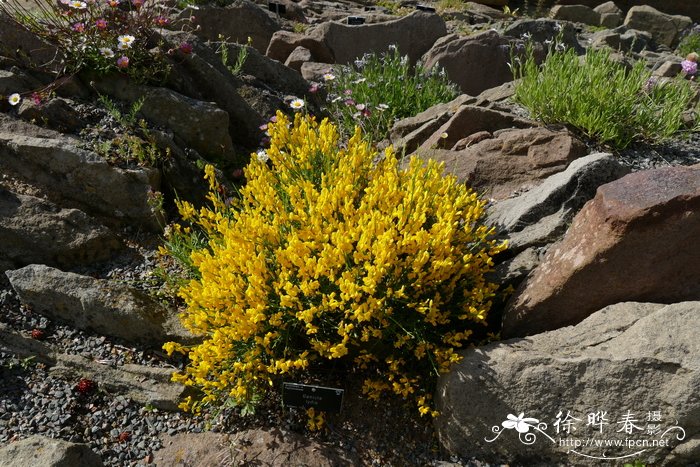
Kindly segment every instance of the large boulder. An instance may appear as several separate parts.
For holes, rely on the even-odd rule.
[[[551,19],[568,21],[590,25],[599,25],[601,20],[601,15],[593,9],[584,5],[555,5],[550,12]]]
[[[105,227],[98,224],[83,212],[75,209],[62,209],[47,201],[30,196],[14,193],[0,188],[0,258],[0,273],[6,269],[20,267],[35,263],[39,263],[68,268],[80,265],[85,265],[104,260],[123,247],[117,237]]]
[[[159,214],[149,200],[149,194],[160,189],[160,178],[158,170],[151,168],[124,169],[111,165],[97,154],[77,147],[78,140],[0,114],[0,170],[14,174],[33,185],[38,185],[48,194],[51,201],[62,206],[79,209],[107,223],[121,225],[136,223],[147,229],[156,231],[162,229]]]
[[[674,47],[680,39],[682,33],[694,23],[691,18],[687,16],[675,15],[670,15],[657,10],[649,5],[633,6],[628,12],[623,24],[628,28],[650,32],[657,43],[665,45],[669,47]]]
[[[436,42],[423,58],[426,67],[440,66],[444,69],[450,80],[459,86],[462,92],[471,95],[477,95],[487,89],[495,87],[513,79],[513,75],[508,65],[511,58],[510,51],[513,39],[505,37],[494,31],[487,31],[471,36],[459,36],[455,34],[445,37]]]
[[[102,467],[103,463],[99,455],[94,452],[85,444],[81,444],[35,435],[25,439],[6,444],[0,450],[0,466],[9,467]]]
[[[684,0],[615,0],[615,4],[621,9],[625,11],[629,10],[633,6],[647,5],[669,14],[690,16],[696,22],[700,22],[700,2]],[[592,7],[598,6],[602,0],[557,0],[557,3],[567,5],[583,4]]]
[[[198,5],[196,9],[187,8],[180,14],[180,18],[187,19],[198,26],[193,32],[204,40],[219,41],[221,36],[227,41],[245,45],[250,37],[252,46],[261,53],[265,53],[273,34],[282,27],[280,22],[259,6],[249,0],[235,0],[232,4],[222,7],[209,4]]]
[[[445,22],[437,14],[421,11],[417,11],[396,20],[379,23],[358,25],[349,25],[338,22],[326,22],[308,31],[306,35],[291,36],[281,34],[272,40],[266,55],[284,62],[297,46],[302,46],[308,49],[315,61],[332,63],[349,64],[366,53],[371,52],[381,53],[387,51],[390,45],[395,45],[400,53],[408,55],[410,62],[414,63],[431,47],[436,40],[447,33]],[[293,41],[281,41],[282,37],[293,38]]]
[[[696,337],[700,324],[700,302],[688,302],[669,305],[627,302],[610,306],[595,313],[578,325],[544,333],[525,339],[514,339],[460,352],[464,359],[439,380],[436,399],[441,415],[437,422],[440,441],[450,452],[464,456],[533,466],[570,465],[612,466],[610,459],[633,458],[655,465],[686,466],[700,458],[700,426],[696,420],[700,411],[700,340]]]
[[[519,251],[532,246],[542,246],[554,240],[565,232],[571,220],[587,201],[593,198],[598,187],[606,183],[616,180],[630,171],[620,164],[612,154],[598,153],[576,159],[564,171],[551,176],[543,181],[542,184],[516,197],[496,202],[488,208],[488,221],[495,226],[500,234],[506,236],[509,241],[509,251]]]
[[[445,163],[446,171],[456,176],[459,181],[467,184],[486,196],[497,200],[511,197],[513,193],[529,189],[537,185],[544,179],[563,170],[574,160],[585,155],[586,149],[585,145],[566,131],[554,131],[543,128],[501,130],[494,132],[493,137],[479,142],[459,151],[436,149],[416,152],[422,158],[431,158]]]
[[[146,293],[117,282],[97,279],[87,276],[62,271],[44,265],[30,265],[23,268],[5,272],[12,286],[22,302],[31,306],[37,312],[50,318],[77,328],[119,338],[129,342],[158,347],[169,339],[187,339],[191,337],[182,327],[176,315]]]
[[[514,294],[504,315],[502,335],[508,337],[529,335],[577,323],[605,306],[624,301],[650,301],[665,303],[700,299],[700,249],[697,239],[700,228],[700,164],[689,167],[670,167],[634,173],[600,187],[594,199],[587,203],[574,219],[566,235],[561,242],[551,247],[543,261]]]

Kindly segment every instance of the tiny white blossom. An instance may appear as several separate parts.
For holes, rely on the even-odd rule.
[[[8,103],[9,101],[10,105],[15,106],[21,101],[21,98],[19,94],[17,93],[12,93],[8,98]]]
[[[269,156],[266,151],[267,150],[261,149],[258,152],[257,150],[256,156],[258,160],[259,161],[263,163],[267,162],[269,160]]]
[[[296,98],[289,103],[290,107],[295,110],[298,110],[303,108],[305,104],[303,100],[298,98]]]
[[[72,8],[79,9],[83,9],[87,8],[87,3],[77,0],[73,0],[75,1],[71,1],[67,4]]]
[[[335,79],[336,78],[334,74],[330,73],[326,73],[323,75],[323,79],[326,81],[330,81]]]
[[[132,35],[120,35],[117,39],[118,41],[120,50],[123,50],[123,45],[125,45],[127,49],[128,48],[132,45],[136,38]]]
[[[99,51],[102,56],[107,58],[111,58],[115,56],[115,54],[113,50],[109,48],[100,48]]]

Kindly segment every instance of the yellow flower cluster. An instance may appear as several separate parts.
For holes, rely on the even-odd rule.
[[[204,230],[209,239],[208,247],[194,252],[190,258],[200,274],[180,291],[188,306],[182,318],[185,326],[204,340],[189,350],[190,365],[174,379],[203,390],[205,403],[229,398],[246,399],[269,388],[276,376],[304,369],[321,360],[348,359],[366,374],[365,393],[375,398],[385,391],[416,400],[421,414],[432,413],[430,398],[437,375],[459,359],[455,350],[468,340],[474,323],[484,324],[496,287],[483,277],[492,267],[492,257],[506,246],[492,239],[492,230],[481,224],[485,206],[477,194],[443,173],[441,165],[414,160],[403,170],[390,147],[381,158],[357,132],[342,149],[335,125],[297,113],[293,124],[280,112],[270,128],[269,163],[253,158],[246,170],[247,183],[236,206],[227,206],[219,200],[213,169],[207,169],[213,207],[197,209],[187,203],[179,203],[181,213]],[[170,352],[181,348],[170,343],[166,348]]]

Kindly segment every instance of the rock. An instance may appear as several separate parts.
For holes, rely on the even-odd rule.
[[[312,61],[312,55],[310,51],[304,47],[298,45],[287,58],[284,65],[295,70],[300,71],[302,66],[306,62]]]
[[[544,179],[565,169],[573,160],[586,154],[586,146],[566,131],[554,131],[543,128],[502,130],[494,132],[494,138],[482,141],[461,151],[453,151],[436,149],[416,152],[422,159],[432,158],[445,163],[445,171],[455,175],[460,182],[465,183],[477,190],[485,196],[498,200],[510,197],[513,192],[531,188],[537,185]]]
[[[576,159],[563,171],[547,178],[538,186],[516,197],[497,202],[488,208],[488,221],[496,227],[498,232],[507,237],[512,233],[519,232],[549,216],[556,216],[558,225],[556,231],[563,234],[571,220],[587,201],[593,198],[599,186],[618,179],[630,171],[621,165],[611,154],[597,153]],[[509,248],[513,248],[517,251],[532,246],[542,246],[550,240],[551,224],[555,219],[548,219],[548,228],[544,230],[547,234],[544,241],[522,245],[509,241]]]
[[[102,94],[106,94],[122,101],[133,103],[140,99],[144,99],[140,112],[146,119],[155,124],[170,129],[186,146],[190,147],[206,157],[232,157],[233,148],[231,137],[229,133],[229,114],[214,104],[191,98],[166,88],[137,85],[127,79],[119,77],[109,77],[101,80],[93,80],[93,87]]]
[[[49,375],[69,380],[78,380],[83,377],[97,382],[100,389],[106,392],[111,396],[122,395],[144,405],[149,405],[162,410],[177,411],[179,402],[184,390],[184,385],[170,381],[174,370],[167,368],[158,368],[134,364],[127,364],[115,366],[101,364],[79,355],[61,354],[56,356],[56,364],[50,368]]]
[[[281,465],[319,467],[336,467],[357,465],[357,459],[348,458],[346,454],[331,446],[327,446],[305,436],[275,428],[270,429],[251,429],[238,432],[232,435],[226,435],[213,433],[185,434],[163,437],[164,448],[156,452],[154,461],[156,466],[193,465],[200,467],[217,467],[221,465],[240,465],[252,462],[256,465]]]
[[[43,436],[35,435],[25,439],[5,444],[0,450],[0,465],[7,467],[102,467],[103,463],[99,455],[94,452],[85,444],[73,443],[58,439],[53,439]]]
[[[606,14],[616,14],[622,16],[624,12],[616,5],[614,1],[609,1],[594,7],[593,10],[601,15]]]
[[[507,5],[508,4],[508,0],[476,0],[475,3],[477,3],[495,7],[502,7]]]
[[[518,19],[505,29],[504,35],[515,38],[529,37],[532,42],[542,44],[548,41],[553,41],[557,40],[564,44],[567,48],[572,48],[580,55],[585,53],[585,49],[578,42],[576,30],[572,24],[565,22],[561,22],[550,19]],[[542,55],[541,59],[545,58]]]
[[[16,92],[20,93],[24,93],[37,86],[37,83],[24,74],[20,72],[0,70],[0,95],[8,96]]]
[[[669,448],[651,446],[651,439],[665,438],[674,452],[686,447],[683,440],[696,438],[700,429],[695,421],[699,408],[696,395],[700,389],[700,362],[697,357],[700,347],[695,331],[700,323],[700,302],[689,302],[667,305],[627,302],[606,307],[575,326],[539,334],[528,339],[509,340],[461,352],[464,359],[438,381],[437,404],[443,415],[436,422],[441,443],[452,453],[491,459],[516,459],[523,465],[573,465],[609,465],[600,461],[604,453],[609,458],[634,454],[634,447],[616,448],[614,444],[601,447],[582,444],[574,454],[572,445],[559,440],[604,440],[645,439],[644,460],[655,465],[668,465],[661,460],[668,455]],[[501,428],[509,413],[538,419],[532,422],[530,444],[524,444],[516,431]],[[607,425],[588,426],[588,413],[607,412]],[[629,412],[641,428],[628,433],[621,426],[621,421]],[[560,420],[572,415],[571,436],[566,433],[564,424],[553,424],[561,411]],[[662,428],[655,437],[645,431],[650,424]],[[679,426],[686,431],[673,430],[667,434],[660,433],[673,426]],[[586,455],[599,458],[587,460]]]
[[[57,73],[61,71],[62,65],[64,58],[63,52],[56,46],[48,43],[35,34],[29,31],[21,26],[4,14],[0,14],[0,56],[10,57],[28,65],[33,68],[40,68],[46,71]]]
[[[321,82],[323,81],[323,75],[333,70],[330,65],[326,63],[311,62],[307,62],[303,63],[300,70],[303,78],[308,81]]]
[[[550,18],[557,20],[561,20],[598,26],[601,20],[600,13],[584,5],[555,5],[550,11]]]
[[[651,44],[653,38],[650,32],[628,29],[624,25],[612,30],[606,30],[595,32],[591,38],[591,47],[598,48],[602,46],[607,46],[615,50],[619,50],[623,52],[628,52],[632,51],[638,53],[642,51]]]
[[[109,225],[136,224],[154,232],[161,229],[159,215],[149,203],[149,193],[159,190],[160,180],[158,170],[151,168],[122,169],[109,164],[97,154],[75,147],[79,141],[0,114],[0,169],[17,175],[25,180],[42,187],[50,196],[50,200],[62,206],[79,209]]]
[[[204,4],[198,5],[196,10],[189,8],[185,9],[180,15],[180,19],[190,20],[199,27],[193,32],[204,40],[215,41],[220,41],[220,34],[226,41],[242,44],[246,44],[250,36],[252,47],[264,54],[268,47],[273,34],[281,28],[281,23],[259,6],[249,0],[236,0],[232,4],[222,7]],[[192,15],[195,19],[191,20]]]
[[[28,336],[22,335],[15,332],[4,323],[0,323],[0,347],[3,351],[15,355],[20,358],[24,358],[31,357],[34,362],[39,362],[49,365],[54,365],[56,361],[53,355],[52,349],[46,344]]]
[[[672,47],[676,46],[682,34],[687,28],[692,26],[692,19],[686,16],[665,14],[648,5],[643,5],[630,8],[624,21],[624,25],[631,29],[636,29],[650,32],[657,43]]]
[[[432,135],[460,109],[463,105],[476,103],[476,98],[463,94],[447,103],[437,104],[414,116],[400,120],[395,123],[390,131],[390,138],[394,147],[397,152],[404,152],[408,154],[413,152]]]
[[[472,15],[477,15],[482,18],[484,22],[494,21],[507,19],[508,15],[503,12],[502,8],[496,8],[481,3],[468,1],[461,8]],[[505,7],[505,2],[504,5],[500,5]]]
[[[177,317],[161,304],[143,292],[119,283],[61,271],[50,267],[35,264],[17,270],[5,271],[12,286],[22,302],[32,306],[34,310],[50,318],[70,325],[77,328],[123,339],[129,342],[158,347],[168,340],[175,339],[191,340],[191,336],[183,329]]]
[[[107,259],[123,246],[116,236],[106,228],[96,223],[83,212],[75,209],[62,209],[49,202],[30,196],[18,194],[0,188],[0,243],[3,247],[0,251],[0,261],[5,262],[12,268],[20,267],[35,263],[39,263],[69,268],[79,265],[87,265]]]
[[[352,26],[335,22],[326,22],[308,32],[308,37],[325,45],[333,58],[333,63],[344,64],[350,64],[367,52],[381,53],[387,51],[390,45],[395,45],[400,53],[408,56],[411,63],[415,63],[424,54],[430,49],[437,39],[447,34],[445,22],[437,14],[423,11],[416,11],[406,16],[389,22]]]
[[[600,26],[612,29],[617,27],[622,24],[622,16],[616,13],[604,13],[600,15]]]
[[[535,247],[530,247],[520,252],[514,257],[507,260],[497,265],[494,270],[493,277],[489,277],[489,281],[498,283],[501,290],[509,286],[516,286],[540,263],[540,256],[538,251]]]
[[[455,34],[442,38],[427,52],[423,58],[426,68],[437,66],[444,68],[450,80],[459,86],[462,92],[471,95],[477,95],[483,91],[513,80],[513,75],[508,65],[510,58],[511,39],[502,36],[494,31],[488,31],[471,36],[459,36]],[[489,73],[483,73],[486,68]]]
[[[510,99],[515,93],[516,85],[520,82],[520,78],[518,80],[507,82],[499,86],[485,90],[477,96],[477,101],[501,102]]]
[[[600,187],[596,195],[576,216],[563,240],[550,248],[543,261],[514,294],[505,312],[503,324],[503,335],[508,337],[528,335],[577,323],[599,309],[623,301],[650,301],[665,303],[700,299],[700,251],[695,240],[700,229],[700,164],[689,167],[670,167],[634,173]]]
[[[670,78],[676,76],[682,71],[682,67],[679,59],[678,61],[670,61],[664,62],[657,67],[653,71],[653,75],[657,77],[666,77]]]
[[[302,47],[308,50],[311,56],[311,61],[326,63],[334,63],[334,58],[331,52],[321,39],[294,32],[281,30],[274,33],[265,54],[269,58],[284,63],[292,52],[298,47]]]
[[[74,109],[74,102],[61,98],[54,98],[38,104],[29,99],[23,99],[18,110],[18,114],[23,120],[31,122],[37,121],[43,123],[47,127],[65,133],[72,133],[76,132],[84,127],[85,123],[81,121],[80,114]]]
[[[492,133],[498,130],[512,128],[524,128],[537,125],[537,123],[517,117],[512,114],[473,105],[462,105],[452,116],[427,139],[423,143],[417,152],[426,152],[436,148],[443,149],[452,149],[458,141],[475,133],[485,131]]]

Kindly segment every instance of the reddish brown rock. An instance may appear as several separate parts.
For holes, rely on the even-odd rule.
[[[505,312],[502,333],[505,337],[524,336],[578,323],[599,309],[612,304],[628,301],[647,301],[659,303],[671,303],[700,299],[700,164],[690,167],[665,168],[634,173],[599,188],[595,197],[577,215],[563,240],[552,247],[540,265],[515,293]]]
[[[514,191],[518,191],[536,186],[542,180],[565,169],[571,161],[583,156],[586,152],[586,146],[567,131],[554,131],[539,127],[535,128],[501,130],[494,132],[494,137],[477,143],[460,151],[453,151],[441,149],[430,149],[420,150],[416,153],[422,158],[430,158],[444,162],[446,171],[455,175],[460,182],[466,183],[486,196],[496,199],[504,199],[510,197]]]

